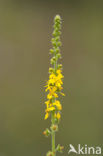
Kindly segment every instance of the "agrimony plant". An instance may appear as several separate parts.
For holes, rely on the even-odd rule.
[[[46,106],[45,115],[45,120],[50,117],[51,117],[51,125],[49,129],[47,128],[43,133],[44,135],[48,137],[50,134],[51,136],[51,143],[52,147],[50,151],[47,154],[47,156],[56,156],[56,153],[57,151],[62,152],[63,148],[64,147],[58,144],[56,148],[55,141],[55,134],[58,130],[58,125],[60,121],[61,115],[62,106],[58,98],[60,94],[64,96],[64,93],[61,92],[62,88],[63,90],[62,84],[63,86],[63,81],[62,81],[64,76],[62,74],[62,65],[58,63],[58,61],[61,57],[60,51],[61,43],[60,39],[61,31],[61,17],[58,15],[56,15],[54,19],[54,23],[53,28],[54,28],[52,36],[53,36],[51,41],[52,43],[52,49],[50,49],[50,53],[52,54],[52,57],[50,61],[51,65],[51,67],[49,69],[49,80],[47,82],[45,87],[46,87],[45,91],[48,92],[47,97],[47,101],[45,102]]]

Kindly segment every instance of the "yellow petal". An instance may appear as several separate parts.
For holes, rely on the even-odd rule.
[[[59,69],[55,72],[58,74],[62,73],[61,72],[61,70]]]
[[[55,110],[55,107],[51,107],[47,109],[47,111],[51,111]]]
[[[58,95],[55,93],[54,92],[54,97],[57,98],[58,98]]]
[[[49,113],[46,113],[44,119],[45,120],[49,117]]]
[[[65,94],[61,92],[61,95],[64,96],[65,96]]]
[[[58,111],[57,116],[58,121],[61,117],[60,113]]]
[[[50,102],[51,101],[46,101],[45,103],[47,106]]]
[[[48,94],[47,97],[47,99],[52,99],[52,95]]]

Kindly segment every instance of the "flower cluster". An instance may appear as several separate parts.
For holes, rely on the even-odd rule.
[[[55,99],[58,98],[58,93],[60,93],[63,95],[65,94],[61,93],[61,90],[63,89],[62,84],[63,86],[62,78],[63,80],[63,75],[61,73],[61,69],[57,69],[59,70],[56,70],[56,74],[53,72],[50,74],[49,79],[47,82],[46,88],[46,92],[49,91],[48,95],[47,96],[48,101],[45,102],[46,106],[46,111],[45,118],[46,120],[49,116],[51,111],[52,113],[54,110],[55,114],[54,112],[55,119],[56,118],[59,120],[61,116],[60,113],[61,109],[62,111],[62,106],[59,100]]]

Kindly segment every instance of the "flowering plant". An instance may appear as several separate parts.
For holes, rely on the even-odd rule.
[[[61,43],[60,39],[61,31],[61,17],[58,15],[56,15],[54,19],[54,24],[53,28],[54,28],[53,32],[52,36],[53,34],[52,40],[51,40],[53,48],[49,50],[51,51],[50,52],[53,56],[50,61],[52,66],[52,67],[49,68],[49,80],[47,82],[45,87],[46,87],[45,91],[48,92],[47,97],[47,101],[44,103],[46,104],[45,117],[44,119],[46,120],[47,118],[51,117],[51,125],[50,129],[47,129],[43,132],[45,136],[47,136],[51,135],[52,141],[52,149],[47,154],[47,156],[56,156],[56,153],[57,151],[62,152],[63,148],[63,146],[59,145],[58,144],[56,148],[55,141],[55,134],[58,130],[58,126],[61,116],[62,105],[61,104],[58,98],[60,94],[64,96],[64,92],[63,94],[61,91],[63,89],[62,84],[63,86],[63,81],[62,81],[64,77],[62,74],[62,65],[58,63],[58,61],[61,57],[60,50]]]

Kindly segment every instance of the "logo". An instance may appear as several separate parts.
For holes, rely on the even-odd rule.
[[[102,148],[98,146],[96,147],[88,147],[87,145],[81,146],[79,143],[76,149],[71,143],[69,146],[69,149],[68,154],[72,153],[79,154],[89,154],[87,155],[91,154],[100,155],[102,153],[101,149]]]

